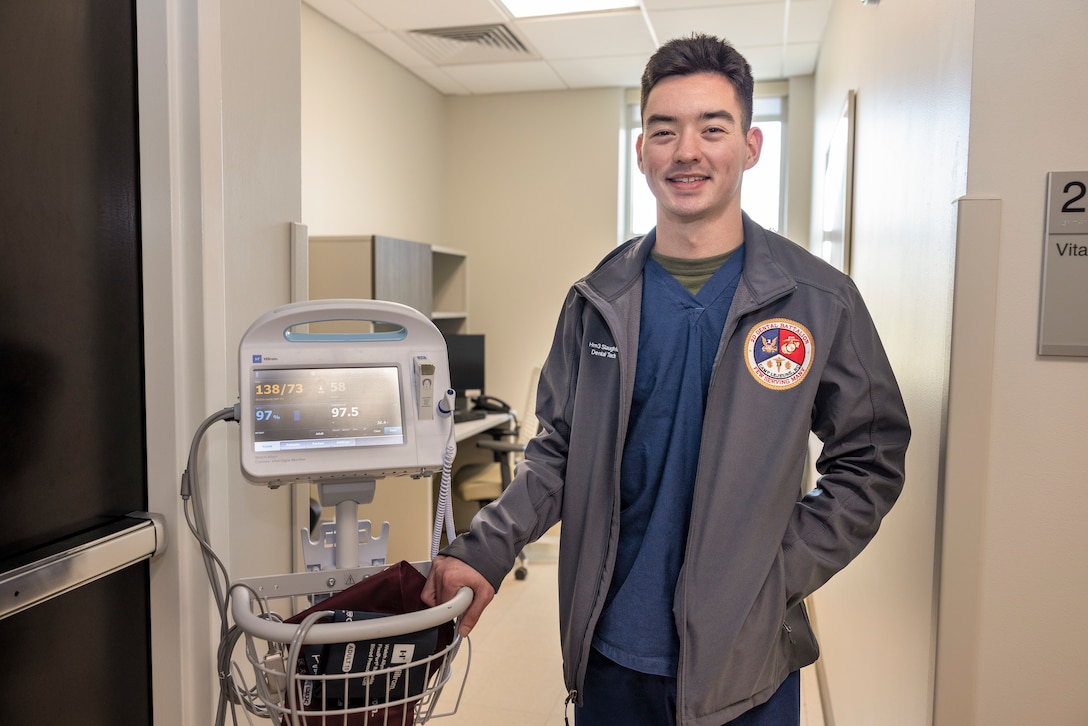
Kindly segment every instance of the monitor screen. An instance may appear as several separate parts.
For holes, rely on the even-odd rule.
[[[485,393],[485,343],[483,334],[445,334],[449,364],[451,387],[455,391],[457,399],[463,401],[466,390],[475,390]]]
[[[255,452],[392,445],[405,443],[398,368],[394,366],[371,367],[278,369],[261,369],[252,371],[253,412],[253,444]]]

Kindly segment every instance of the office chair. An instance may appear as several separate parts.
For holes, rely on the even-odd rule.
[[[476,446],[493,452],[492,462],[467,464],[459,469],[454,477],[454,488],[460,498],[466,501],[479,503],[481,507],[498,498],[511,482],[517,463],[522,459],[528,442],[538,432],[538,424],[535,413],[537,385],[541,369],[535,368],[531,371],[526,406],[515,416],[513,426],[503,429],[496,429],[491,432],[493,439],[479,439]],[[524,580],[528,574],[526,554],[522,551],[518,555],[519,564],[515,570],[515,579]]]

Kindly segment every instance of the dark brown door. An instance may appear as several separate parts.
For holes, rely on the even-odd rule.
[[[0,442],[0,565],[5,569],[146,506],[135,54],[135,9],[132,0],[3,0],[0,4]],[[0,723],[15,726],[26,724],[147,724],[151,722],[148,567],[143,562],[0,620]]]

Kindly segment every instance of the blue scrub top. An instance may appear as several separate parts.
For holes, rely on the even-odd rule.
[[[683,562],[708,386],[724,325],[743,267],[744,245],[735,251],[694,296],[653,258],[647,260],[643,274],[643,296],[632,411],[621,466],[621,515],[616,569],[592,645],[603,655],[627,668],[657,675],[676,676],[680,644],[673,616],[674,591]]]

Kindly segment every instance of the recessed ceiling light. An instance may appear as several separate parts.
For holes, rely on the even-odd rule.
[[[501,0],[503,4],[515,18],[521,18],[582,13],[607,10],[639,8],[638,0]]]

